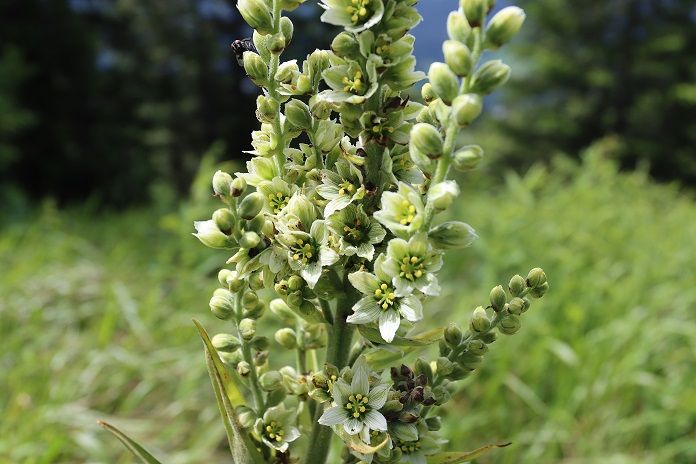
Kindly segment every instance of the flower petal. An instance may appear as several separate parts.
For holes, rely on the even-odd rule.
[[[374,291],[379,288],[380,282],[375,275],[364,271],[359,271],[351,273],[347,276],[350,282],[357,290],[366,295],[373,295]]]
[[[325,410],[321,417],[319,418],[318,423],[327,426],[332,426],[342,424],[348,420],[348,416],[346,411],[343,407],[339,406],[335,406],[329,408]]]
[[[394,309],[388,309],[390,310],[383,311],[379,318],[379,327],[380,333],[383,339],[387,342],[391,342],[394,338],[396,332],[400,325],[400,315]]]
[[[366,296],[357,302],[352,308],[354,312],[346,318],[346,322],[353,324],[366,324],[378,320],[381,310],[377,302],[373,297]]]
[[[375,409],[368,411],[364,418],[364,424],[372,430],[383,431],[387,431],[387,422],[385,417]]]
[[[341,210],[348,206],[351,202],[351,197],[349,197],[344,195],[340,195],[335,198],[331,200],[326,204],[324,212],[324,217],[327,218],[329,217],[337,211]]]
[[[349,418],[343,424],[344,429],[349,435],[353,435],[358,434],[362,430],[363,426],[362,422],[354,418]]]
[[[370,390],[369,395],[368,394],[369,400],[368,405],[374,409],[378,410],[382,408],[386,402],[388,398],[388,394],[390,387],[388,384],[379,384]]]
[[[370,243],[362,243],[358,246],[357,251],[357,255],[370,261],[372,260],[374,253],[374,246]]]
[[[369,392],[369,368],[364,357],[359,357],[353,365],[353,376],[351,384],[351,392],[354,394],[358,394],[367,395]]]
[[[301,436],[298,428],[293,426],[287,429],[286,428],[286,433],[284,437],[285,442],[290,442],[294,441]]]
[[[414,295],[409,295],[400,299],[400,304],[399,311],[404,318],[411,322],[415,322],[420,320],[423,318],[422,307],[421,301]]]
[[[322,268],[320,262],[314,262],[309,264],[301,270],[300,274],[304,279],[307,283],[310,288],[314,288],[322,273]],[[290,263],[292,268],[292,260]]]

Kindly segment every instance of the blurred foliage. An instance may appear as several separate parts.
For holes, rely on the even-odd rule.
[[[0,186],[21,191],[37,200],[49,195],[61,201],[79,202],[90,196],[99,203],[117,206],[148,201],[152,181],[165,182],[176,193],[186,192],[203,152],[216,140],[224,141],[226,158],[243,158],[242,150],[250,149],[250,132],[258,124],[253,115],[256,90],[244,77],[228,44],[250,33],[230,0],[120,0],[108,1],[86,0],[0,0],[0,131]],[[319,43],[327,43],[325,27],[305,28],[308,18],[314,25],[317,5],[307,7],[293,18],[298,32],[289,54],[300,58]]]
[[[459,448],[510,440],[514,444],[478,461],[484,463],[691,463],[696,460],[695,427],[696,287],[696,228],[696,203],[672,185],[653,185],[644,171],[620,174],[609,156],[618,146],[610,138],[587,153],[581,166],[565,158],[555,158],[552,168],[534,167],[523,176],[509,174],[503,184],[491,179],[465,180],[458,212],[482,235],[474,247],[448,257],[443,299],[425,309],[428,321],[467,320],[472,308],[486,301],[490,287],[537,263],[546,268],[552,285],[549,294],[524,317],[522,330],[514,338],[499,337],[479,373],[467,380],[444,422],[444,433]],[[207,296],[216,285],[214,273],[225,252],[203,249],[190,234],[190,220],[211,209],[208,179],[218,153],[212,151],[205,158],[189,202],[174,214],[143,210],[120,215],[83,210],[59,211],[49,203],[33,221],[6,226],[0,234],[0,331],[0,379],[4,394],[0,396],[0,463],[99,462],[132,463],[116,441],[94,423],[98,417],[125,428],[167,464],[223,461],[227,446],[204,369],[201,346],[190,320],[198,317],[213,334],[226,329],[207,310]],[[270,314],[263,326],[273,324]]]
[[[574,156],[594,141],[610,134],[619,137],[621,142],[620,160],[623,167],[632,168],[643,162],[649,163],[651,174],[660,179],[678,179],[691,184],[696,183],[696,67],[693,57],[696,53],[696,19],[693,2],[681,0],[585,0],[581,4],[568,0],[521,0],[516,2],[527,11],[527,21],[520,37],[516,38],[508,53],[516,71],[500,96],[500,106],[479,132],[491,140],[484,146],[497,158],[523,168],[542,159],[548,160],[560,152]]]

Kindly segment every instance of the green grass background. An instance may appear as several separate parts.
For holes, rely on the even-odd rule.
[[[581,167],[561,158],[550,168],[535,167],[521,177],[511,174],[501,183],[475,174],[462,178],[462,192],[455,215],[474,225],[481,237],[473,247],[447,256],[443,296],[425,311],[431,322],[451,320],[466,324],[471,309],[485,302],[491,287],[538,264],[547,271],[552,290],[523,316],[521,333],[496,341],[479,372],[462,383],[460,392],[444,413],[444,434],[457,449],[471,449],[490,442],[510,441],[514,444],[478,460],[485,463],[696,463],[696,204],[674,186],[655,185],[641,172],[619,174],[600,148],[588,151]],[[4,226],[0,231],[0,463],[134,462],[113,438],[96,426],[96,419],[109,419],[146,445],[165,463],[227,462],[223,430],[204,368],[201,346],[190,319],[196,316],[214,333],[225,329],[206,309],[210,293],[216,286],[215,272],[226,256],[200,246],[190,235],[190,220],[208,216],[213,208],[206,202],[208,170],[204,169],[189,203],[172,214],[150,209],[114,215],[55,210],[49,203],[31,220]]]

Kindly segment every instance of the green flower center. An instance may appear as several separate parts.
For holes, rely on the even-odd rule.
[[[342,82],[344,85],[344,91],[349,92],[356,94],[361,94],[364,90],[363,75],[361,71],[356,71],[352,79],[346,76],[343,77]]]
[[[264,430],[266,437],[271,441],[282,442],[285,432],[281,425],[275,421],[271,421],[270,424],[267,424]]]
[[[280,213],[280,212],[288,203],[290,197],[281,192],[277,192],[274,194],[269,194],[268,198],[272,211],[276,214]]]
[[[301,239],[297,239],[295,245],[291,247],[292,257],[293,260],[298,261],[305,265],[309,263],[312,258],[316,256],[315,247],[311,243],[305,242]]]
[[[347,6],[346,10],[351,16],[351,21],[356,24],[365,19],[368,14],[367,6],[368,6],[371,0],[351,0],[351,5]]]
[[[356,395],[350,395],[348,399],[350,401],[345,405],[345,409],[349,411],[353,418],[362,419],[369,410],[367,403],[370,401],[366,395],[358,394]]]
[[[344,183],[339,184],[339,192],[338,190],[339,195],[347,195],[352,196],[356,190],[355,186],[351,183],[347,181],[342,182]]]
[[[408,201],[409,200],[404,199],[401,203],[401,209],[397,217],[401,225],[410,225],[414,220],[417,212],[415,206]]]
[[[396,300],[396,296],[393,288],[391,288],[387,283],[382,283],[379,288],[375,290],[374,295],[375,299],[384,311],[388,309],[395,304]]]
[[[416,442],[403,442],[401,443],[397,446],[402,452],[406,454],[410,454],[419,451],[421,447],[421,445],[419,441],[414,441]]]
[[[353,223],[353,227],[349,226],[348,224],[344,225],[343,229],[344,233],[344,238],[349,242],[353,244],[357,244],[361,242],[365,236],[362,222],[358,219],[355,219]]]
[[[422,277],[425,271],[425,267],[424,260],[422,257],[407,255],[402,258],[400,268],[400,272],[399,276],[408,280],[413,281]]]

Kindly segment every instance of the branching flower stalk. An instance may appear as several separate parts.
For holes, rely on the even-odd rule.
[[[435,223],[438,215],[449,210],[460,192],[456,181],[448,178],[450,171],[469,172],[479,164],[484,152],[478,145],[459,146],[458,135],[482,112],[482,98],[506,82],[511,69],[497,59],[478,64],[483,51],[502,47],[521,27],[525,14],[517,7],[504,8],[487,21],[493,0],[463,0],[447,21],[448,40],[443,44],[444,61],[432,64],[427,75],[415,70],[411,29],[421,21],[413,0],[321,0],[322,20],[340,28],[329,50],[314,50],[303,62],[280,60],[293,35],[293,24],[282,13],[299,7],[305,0],[238,0],[239,11],[254,31],[252,41],[235,47],[243,52],[241,62],[250,79],[261,89],[256,112],[261,127],[253,133],[247,171],[233,175],[220,171],[213,176],[213,191],[223,204],[208,220],[195,223],[196,237],[206,246],[226,250],[229,259],[218,275],[220,284],[210,301],[210,310],[221,320],[230,321],[235,333],[219,333],[205,347],[229,438],[235,463],[267,462],[325,464],[335,436],[345,445],[339,459],[347,463],[390,463],[465,462],[493,447],[444,456],[437,408],[448,402],[457,382],[478,368],[498,332],[510,336],[519,330],[522,314],[549,289],[544,272],[538,267],[492,290],[487,304],[475,308],[465,331],[455,324],[427,332],[417,326],[428,314],[428,302],[440,292],[438,274],[447,250],[469,246],[476,237],[473,227],[457,220]],[[412,365],[401,364],[406,356],[431,343],[440,344],[437,359],[417,358]],[[284,325],[271,340],[257,332],[272,318]],[[278,366],[283,351],[295,351],[295,366]],[[422,103],[411,100],[408,91],[422,80]],[[221,372],[217,357],[228,367]]]

